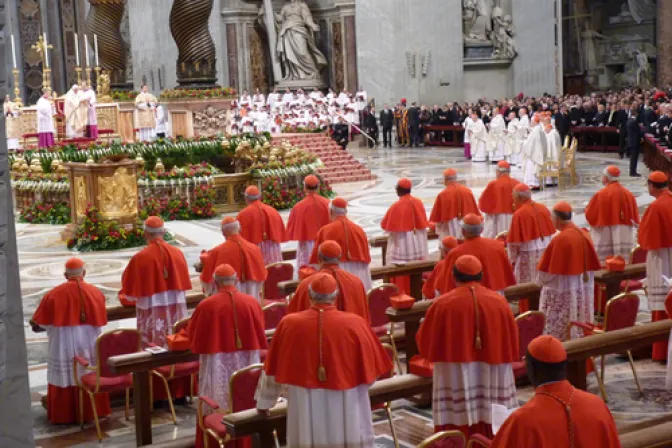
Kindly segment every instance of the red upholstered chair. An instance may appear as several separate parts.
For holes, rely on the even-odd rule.
[[[488,448],[491,446],[492,440],[491,440],[480,434],[475,434],[470,437],[467,447],[470,448],[481,448],[483,447]]]
[[[544,314],[539,311],[529,311],[520,315],[516,319],[519,335],[519,346],[520,360],[513,363],[513,367],[514,375],[516,379],[524,378],[527,374],[526,366],[524,359],[526,355],[528,346],[533,339],[543,334],[546,319]]]
[[[434,434],[420,443],[417,448],[466,448],[467,444],[466,439],[462,431],[452,430],[450,431],[442,431]]]
[[[378,338],[382,338],[387,337],[394,352],[394,360],[397,364],[399,373],[403,373],[402,367],[399,358],[394,339],[394,324],[390,322],[386,314],[386,310],[391,306],[390,298],[399,294],[398,286],[390,283],[384,283],[371,289],[367,295],[372,329]]]
[[[229,412],[233,413],[255,408],[257,403],[254,397],[257,385],[263,369],[263,364],[254,364],[237,371],[231,376],[229,383]],[[208,448],[208,435],[212,436],[218,443],[220,448],[224,448],[225,444],[234,439],[227,433],[225,425],[221,424],[224,413],[216,412],[204,416],[203,406],[206,405],[213,410],[217,411],[220,405],[209,397],[199,396],[198,417],[198,424],[203,432],[204,447]]]
[[[372,411],[383,409],[385,410],[387,416],[394,442],[396,448],[400,447],[399,446],[398,439],[394,425],[393,420],[391,408],[391,402],[386,402],[378,405],[372,406]],[[382,344],[385,349],[388,356],[390,360],[394,363],[396,356],[396,350],[392,345],[388,344]],[[387,374],[385,374],[377,379],[386,379],[391,378],[395,376],[394,368]]]
[[[646,278],[646,273],[637,278],[625,280],[621,282],[621,288],[623,292],[627,292],[639,290],[644,290],[646,295],[648,293],[647,288],[645,288],[642,281]],[[647,254],[647,250],[642,248],[641,246],[637,245],[632,251],[630,255],[630,264],[640,264],[646,262]]]
[[[288,304],[283,301],[278,301],[265,305],[262,309],[264,315],[265,329],[269,330],[277,328],[280,321],[287,313]]]
[[[278,262],[266,266],[267,274],[267,278],[264,283],[263,292],[263,298],[268,301],[284,300],[286,298],[279,292],[278,285],[281,282],[293,280],[294,266],[292,263],[284,262]]]
[[[125,418],[129,419],[129,392],[133,384],[132,374],[115,375],[108,365],[108,359],[113,356],[124,355],[139,352],[141,348],[141,339],[138,331],[131,329],[119,329],[100,334],[96,341],[96,366],[90,366],[87,360],[79,356],[74,356],[74,375],[79,391],[79,416],[80,424],[83,429],[83,392],[87,393],[90,399],[99,442],[103,438],[96,409],[95,395],[99,393],[111,393],[125,391]],[[78,371],[79,365],[90,372],[83,375],[79,378]]]
[[[192,362],[179,363],[160,367],[151,371],[153,375],[157,376],[163,382],[165,389],[173,421],[175,425],[177,424],[175,411],[169,384],[172,379],[190,377],[190,400],[193,400],[194,395],[194,385],[196,376],[199,373],[200,365],[199,361],[190,361]],[[173,334],[179,333],[182,329],[186,329],[189,322],[190,318],[184,318],[173,325]],[[150,402],[153,408],[153,393],[152,382],[150,382]]]
[[[569,337],[571,327],[577,327],[583,330],[584,336],[588,336],[631,327],[635,325],[639,308],[640,301],[638,295],[631,293],[622,293],[608,301],[606,305],[604,321],[603,325],[599,325],[579,322],[570,322],[567,332]],[[600,375],[596,374],[603,398],[606,403],[607,397],[604,387],[605,355],[601,356],[601,364]],[[643,396],[642,389],[638,377],[630,350],[626,350],[635,382],[639,392]]]

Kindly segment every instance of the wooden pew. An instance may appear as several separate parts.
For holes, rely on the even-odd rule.
[[[646,274],[646,267],[645,263],[638,264],[626,265],[624,272],[614,272],[606,270],[602,270],[595,273],[594,279],[595,283],[606,286],[606,295],[607,301],[612,298],[621,293],[620,285],[623,280],[638,278],[639,277]]]
[[[369,243],[370,247],[375,248],[381,248],[382,254],[382,265],[385,266],[386,262],[387,245],[388,237],[385,235],[378,236],[369,238]],[[428,240],[434,240],[438,239],[438,234],[432,230],[428,230],[427,236]]]
[[[390,278],[396,276],[410,276],[411,280],[411,288],[410,295],[419,300],[422,298],[422,274],[433,270],[437,261],[419,261],[415,262],[409,262],[408,264],[395,266],[384,266],[371,268],[372,280],[382,280],[389,283]],[[280,282],[278,286],[279,290],[285,295],[289,295],[294,293],[300,282],[297,279],[285,282]]]

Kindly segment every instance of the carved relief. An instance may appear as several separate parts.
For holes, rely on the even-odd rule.
[[[111,106],[99,107],[96,108],[98,123],[98,127],[101,129],[110,129],[114,130],[115,135],[118,134],[118,110],[116,105],[109,105]]]
[[[337,92],[343,90],[344,86],[344,62],[342,28],[340,22],[332,22],[333,38],[333,55],[334,77],[334,88]]]
[[[193,111],[193,124],[194,134],[203,137],[209,137],[224,133],[225,130],[229,125],[227,117],[227,109],[217,109],[213,106],[209,105],[202,111]]]
[[[75,208],[76,213],[78,217],[83,217],[85,214],[88,202],[87,197],[87,191],[86,178],[83,176],[77,176],[74,180],[74,186]]]
[[[136,217],[138,213],[138,209],[137,200],[138,196],[137,185],[137,180],[135,176],[129,172],[127,168],[119,167],[112,177],[98,177],[98,200],[100,211],[103,217],[110,218]]]
[[[268,68],[267,59],[265,53],[265,45],[259,32],[255,27],[249,27],[248,34],[249,38],[250,60],[252,88],[258,88],[263,92],[269,91]]]

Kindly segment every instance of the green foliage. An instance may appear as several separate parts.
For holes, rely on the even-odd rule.
[[[19,217],[19,221],[34,224],[45,224],[60,225],[69,223],[71,220],[71,210],[68,202],[60,202],[56,203],[35,203],[22,211]]]

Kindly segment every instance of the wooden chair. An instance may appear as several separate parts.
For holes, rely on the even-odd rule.
[[[636,294],[630,293],[622,293],[607,302],[605,310],[604,324],[600,325],[578,322],[570,322],[567,332],[569,336],[572,327],[577,327],[582,329],[585,336],[633,327],[636,323],[640,300]],[[604,387],[605,355],[601,355],[601,362],[600,375],[596,375],[604,401],[607,402],[607,398],[606,391]],[[643,396],[643,392],[638,377],[630,349],[626,351],[628,358],[639,393]]]
[[[484,436],[480,434],[475,434],[470,437],[468,443],[467,448],[490,448],[492,441]]]
[[[288,304],[284,301],[275,301],[263,307],[262,310],[264,315],[265,329],[268,330],[277,328],[280,321],[287,313]]]
[[[237,371],[232,375],[229,381],[229,411],[226,413],[233,413],[256,408],[256,401],[254,397],[257,385],[263,369],[263,364],[254,364]],[[208,415],[204,415],[203,406],[206,405],[211,409],[215,411],[219,411],[219,404],[209,397],[199,396],[198,415],[198,424],[203,433],[204,447],[208,448],[208,435],[212,436],[217,442],[220,448],[224,448],[225,444],[235,439],[227,433],[225,425],[222,422],[222,418],[225,413],[218,412],[214,412]]]
[[[119,329],[106,332],[98,336],[95,347],[97,366],[90,366],[89,361],[79,356],[75,356],[73,361],[74,367],[74,375],[76,384],[79,389],[79,417],[80,425],[83,429],[83,392],[87,393],[90,399],[98,440],[102,441],[103,437],[99,422],[95,400],[95,395],[99,393],[112,393],[125,391],[125,418],[129,420],[129,393],[133,383],[132,374],[115,375],[108,365],[108,358],[115,356],[135,353],[141,351],[141,339],[140,334],[137,330],[129,329]],[[79,365],[90,372],[79,377],[78,371]]]
[[[387,337],[394,352],[394,361],[396,362],[399,373],[403,373],[402,367],[399,358],[394,339],[394,323],[390,322],[388,317],[386,311],[391,305],[391,297],[399,294],[398,286],[390,283],[384,283],[371,289],[367,295],[372,329],[378,338]]]
[[[399,444],[398,439],[393,421],[391,406],[391,402],[386,402],[378,405],[372,406],[372,411],[383,409],[385,410],[394,442],[395,448],[399,448]],[[390,360],[394,363],[396,356],[396,350],[392,345],[388,344],[382,344],[386,351]],[[377,379],[387,379],[395,376],[394,366],[391,371],[387,374],[385,374]]]
[[[466,438],[461,431],[453,430],[449,431],[443,431],[436,433],[422,441],[416,448],[466,448],[467,444]]]
[[[537,311],[529,311],[520,315],[516,319],[519,335],[519,348],[520,360],[513,363],[512,366],[515,378],[520,379],[527,376],[527,371],[525,361],[525,357],[527,353],[527,348],[532,340],[543,334],[546,320],[544,313]]]
[[[170,390],[169,382],[174,379],[190,377],[190,401],[192,401],[195,394],[194,388],[195,380],[195,376],[199,374],[200,365],[199,361],[193,361],[189,362],[181,363],[166,366],[162,366],[150,372],[161,380],[164,385],[174,425],[177,424],[175,411],[172,396]],[[173,334],[179,333],[182,329],[186,329],[190,319],[191,318],[187,317],[175,323],[173,327]],[[150,405],[153,411],[153,388],[151,380],[150,383]]]
[[[284,300],[285,296],[281,294],[278,288],[278,283],[285,281],[290,281],[293,279],[294,269],[294,264],[287,262],[278,262],[266,266],[267,274],[267,278],[264,283],[263,288],[263,298],[268,301],[273,301]]]

